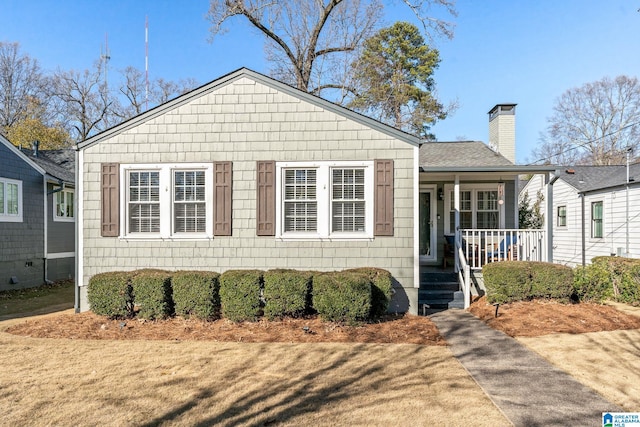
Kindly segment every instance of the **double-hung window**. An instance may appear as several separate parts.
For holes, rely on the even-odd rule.
[[[560,227],[566,227],[567,223],[567,221],[566,206],[562,205],[564,206],[558,206],[557,209],[557,226]]]
[[[363,162],[319,162],[309,163],[287,162],[277,163],[277,218],[276,235],[282,238],[343,238],[347,239],[358,238],[373,238],[373,161]]]
[[[22,181],[9,179],[0,177],[0,222],[22,222],[23,218],[22,203]]]
[[[54,221],[74,221],[74,191],[69,189],[63,189],[55,193]]]
[[[124,204],[126,223],[125,236],[131,237],[168,238],[193,238],[210,237],[212,233],[212,166],[204,164],[172,164],[147,167],[136,165],[124,165],[123,171],[126,188]]]
[[[499,228],[499,214],[498,195],[498,191],[477,191],[477,219],[476,228],[483,229],[494,229]]]
[[[317,194],[317,169],[286,169],[284,172],[284,194],[283,198],[284,218],[284,232],[316,232],[318,223]]]
[[[603,238],[603,201],[591,202],[591,224],[592,222],[591,231],[591,238]]]
[[[459,208],[461,229],[496,229],[504,227],[504,204],[500,205],[499,200],[498,184],[484,184],[462,184],[459,191],[460,203]],[[445,216],[445,233],[455,233],[455,195],[452,185],[445,185],[446,200],[445,209],[448,209],[448,215]]]

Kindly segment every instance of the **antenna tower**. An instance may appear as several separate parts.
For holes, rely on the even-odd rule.
[[[104,82],[105,86],[108,86],[108,63],[111,58],[108,46],[108,33],[105,33],[105,49],[103,53],[102,48],[101,49],[101,55],[100,57],[104,65]]]
[[[149,92],[148,66],[148,16],[145,16],[145,109],[148,110]]]

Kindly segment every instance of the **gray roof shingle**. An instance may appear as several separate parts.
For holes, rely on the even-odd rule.
[[[45,172],[55,178],[63,181],[67,183],[75,183],[75,154],[73,149],[47,150],[38,150],[38,156],[34,156],[32,150],[22,148],[21,151],[32,161],[40,167],[45,170]]]
[[[610,166],[577,166],[565,167],[559,178],[575,188],[580,192],[587,192],[619,186],[626,184],[626,165],[614,165]],[[630,165],[630,181],[635,182],[640,182],[640,163]]]
[[[513,166],[513,163],[508,160],[504,156],[490,148],[482,142],[476,141],[460,141],[456,142],[428,142],[421,145],[419,159],[420,163],[420,167],[427,169],[430,167],[470,167]]]

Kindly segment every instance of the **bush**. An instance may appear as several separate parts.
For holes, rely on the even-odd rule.
[[[310,309],[310,293],[312,276],[311,272],[292,270],[279,270],[266,271],[263,276],[264,284],[264,302],[265,300],[264,312],[265,316],[270,319],[280,318],[286,316],[298,316],[303,314]]]
[[[577,267],[574,272],[574,297],[579,301],[586,301],[590,302],[601,303],[613,297],[613,290],[611,277],[605,268],[600,265],[591,264],[584,267]]]
[[[313,306],[324,320],[347,322],[353,324],[367,319],[371,311],[371,280],[365,275],[352,272],[335,272],[317,275],[313,277],[312,294]]]
[[[223,317],[236,322],[248,320],[253,321],[257,319],[261,313],[261,289],[263,272],[256,270],[231,270],[223,273],[220,277],[220,294],[221,308]]]
[[[611,279],[610,283],[614,299],[617,301],[636,305],[640,304],[640,260],[620,257],[597,257],[592,259],[592,264],[597,268],[601,268],[606,271]]]
[[[490,263],[485,265],[482,270],[487,300],[491,304],[496,303],[500,304],[529,299],[531,292],[531,283],[529,270],[526,262],[518,261],[501,261],[503,262]]]
[[[171,278],[171,273],[158,270],[141,270],[136,272],[132,279],[132,283],[135,299],[135,304],[140,308],[138,314],[141,318],[153,320],[159,318],[165,318],[171,316],[174,311],[174,306],[172,297]]]
[[[132,273],[124,272],[108,272],[95,275],[90,279],[88,284],[87,295],[91,310],[98,315],[107,316],[111,318],[124,318],[133,317],[134,313],[134,301],[133,290],[130,281]]]
[[[371,282],[371,317],[374,318],[380,317],[386,314],[393,294],[393,278],[390,272],[383,269],[371,267],[355,268],[345,271],[359,273],[366,275]]]
[[[569,301],[573,293],[574,278],[572,268],[563,265],[543,262],[528,262],[531,279],[531,293],[530,298],[536,298],[555,299],[567,302]]]
[[[202,271],[179,271],[174,273],[171,280],[173,292],[173,300],[175,304],[175,314],[186,317],[192,316],[201,319],[208,320],[220,316],[219,274],[214,272]]]
[[[483,277],[489,303],[503,303],[540,298],[548,298],[569,301],[574,291],[574,285],[573,272],[571,268],[553,263],[518,261],[504,261],[488,264],[483,267]]]

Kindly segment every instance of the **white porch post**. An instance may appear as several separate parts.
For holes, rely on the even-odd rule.
[[[454,242],[454,270],[457,274],[458,270],[458,255],[457,244],[459,240],[460,216],[460,188],[459,175],[456,174],[454,181],[454,231],[455,235]]]
[[[547,253],[547,262],[553,262],[553,227],[554,219],[553,196],[553,185],[557,177],[551,177],[551,173],[547,173],[545,178],[547,185],[546,205],[545,226],[546,237]]]

